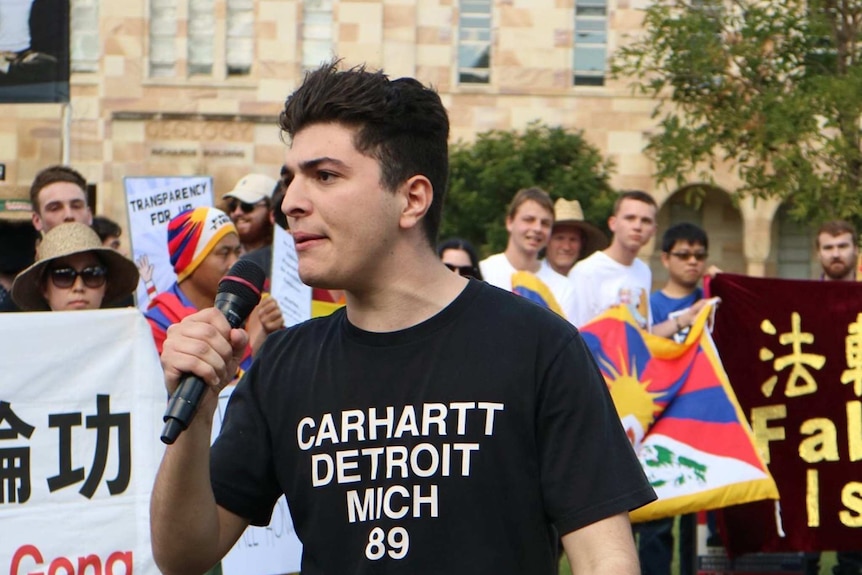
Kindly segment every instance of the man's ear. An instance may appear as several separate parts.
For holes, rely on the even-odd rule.
[[[411,228],[417,226],[429,210],[434,198],[433,187],[428,178],[422,175],[415,175],[408,179],[399,189],[399,193],[403,194],[404,202],[401,214],[400,224],[402,228]]]
[[[43,228],[43,223],[41,218],[39,214],[34,211],[32,214],[32,223],[34,227],[37,231],[41,232]]]

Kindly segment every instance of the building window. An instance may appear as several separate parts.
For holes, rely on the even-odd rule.
[[[226,53],[226,71],[228,76],[241,76],[250,75],[254,52],[254,0],[227,0]]]
[[[176,43],[178,27],[177,22],[177,0],[150,0],[149,45],[149,76],[155,78],[176,76]]]
[[[491,0],[465,0],[460,3],[458,46],[458,82],[464,84],[489,84],[490,78],[491,31],[492,17],[491,11],[492,5]]]
[[[316,69],[323,63],[332,59],[333,55],[333,0],[304,0],[302,18],[302,70],[307,71]]]
[[[607,0],[576,0],[574,24],[573,84],[577,86],[604,86],[607,66]]]
[[[815,237],[809,225],[798,222],[790,216],[787,204],[780,207],[775,216],[777,235],[773,235],[773,242],[777,255],[777,277],[784,279],[809,279],[815,276],[811,272],[817,267],[812,256]]]
[[[187,56],[187,71],[189,76],[202,75],[210,76],[213,72],[214,58],[214,46],[216,30],[215,7],[215,0],[189,0],[188,11]]]
[[[150,0],[150,26],[149,35],[150,77],[175,77],[184,73],[190,77],[207,77],[219,80],[234,76],[246,76],[251,73],[254,51],[254,0]],[[185,67],[178,60],[177,45],[182,45],[178,24],[184,12],[186,14]],[[225,14],[224,19],[217,19],[215,14]]]
[[[71,35],[70,42],[71,72],[97,72],[100,54],[99,33],[98,4],[97,0],[72,0],[70,21]]]

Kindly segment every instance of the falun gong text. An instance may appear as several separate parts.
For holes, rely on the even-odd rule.
[[[757,358],[751,365],[768,366],[773,373],[758,386],[765,404],[749,409],[750,420],[756,441],[767,464],[774,460],[773,453],[777,445],[793,442],[797,456],[804,469],[804,478],[794,478],[804,481],[804,498],[807,526],[820,527],[826,513],[836,513],[841,525],[852,528],[862,527],[862,474],[841,477],[840,509],[824,507],[820,480],[823,474],[830,473],[832,463],[862,461],[862,401],[854,398],[862,398],[862,312],[846,326],[832,326],[844,331],[844,347],[838,350],[817,348],[818,334],[807,330],[801,312],[790,311],[790,329],[781,333],[771,318],[764,318],[758,328],[761,334],[774,342],[757,350]],[[830,409],[823,413],[812,413],[813,398],[821,398],[828,395]],[[796,427],[789,424],[789,413],[804,413],[802,421]],[[841,378],[825,377],[826,373],[839,373]],[[775,476],[778,471],[770,466]]]
[[[50,494],[80,485],[78,492],[83,498],[92,499],[103,480],[110,497],[121,495],[129,488],[131,477],[132,448],[131,435],[131,414],[127,412],[111,412],[111,395],[99,394],[94,398],[94,413],[68,412],[47,414],[47,427],[56,434],[57,453],[53,454],[38,454],[38,457],[56,460],[56,473],[46,477],[32,477],[31,462],[35,455],[27,443],[38,427],[16,415],[12,402],[0,400],[0,507],[23,506],[30,500],[35,481],[44,481]],[[91,552],[72,558],[63,556],[51,557],[36,545],[29,543],[20,546],[13,552],[9,571],[10,575],[26,574],[30,575],[91,573],[111,575],[132,573],[133,555],[132,550],[117,550],[103,557]],[[74,463],[81,450],[74,445],[85,435],[95,433],[91,463],[88,471]],[[115,462],[116,476],[111,479],[104,479],[110,454]],[[112,436],[116,436],[115,447],[111,448]],[[43,563],[47,566],[46,570],[38,569]]]

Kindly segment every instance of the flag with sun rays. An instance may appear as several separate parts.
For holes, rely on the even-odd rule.
[[[609,310],[580,329],[604,376],[621,419],[645,471],[660,499],[632,513],[632,521],[644,521],[765,499],[778,499],[777,488],[754,444],[753,436],[729,383],[706,325],[712,310],[708,305],[700,313],[683,344],[642,331],[624,305]]]

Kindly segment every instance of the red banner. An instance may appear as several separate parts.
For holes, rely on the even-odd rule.
[[[770,501],[727,508],[723,512],[723,539],[730,554],[763,551],[858,550],[862,545],[862,349],[862,287],[859,283],[783,280],[720,274],[711,283],[712,294],[722,299],[716,317],[713,336],[731,384],[753,430],[756,441],[777,484],[780,496],[780,510]]]

